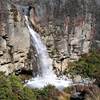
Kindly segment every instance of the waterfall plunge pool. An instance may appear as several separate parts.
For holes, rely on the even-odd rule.
[[[66,87],[72,86],[72,84],[73,84],[71,79],[64,79],[57,77],[59,78],[48,77],[44,77],[46,78],[42,77],[38,76],[38,77],[33,78],[27,81],[29,82],[26,83],[26,87],[27,86],[31,88],[39,88],[40,89],[46,87],[44,86],[52,85],[61,90]]]

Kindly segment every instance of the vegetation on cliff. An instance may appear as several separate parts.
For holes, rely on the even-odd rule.
[[[100,85],[100,51],[92,50],[90,53],[82,55],[82,57],[78,60],[80,61],[77,61],[69,63],[69,71],[67,68],[67,71],[66,69],[64,73],[66,74],[70,73],[72,76],[79,75],[83,77],[83,78],[87,78],[96,79],[97,84]]]
[[[31,89],[28,88],[23,86],[23,84],[21,82],[20,78],[14,75],[5,76],[4,73],[1,72],[0,75],[0,100],[35,100],[35,98],[34,94]]]

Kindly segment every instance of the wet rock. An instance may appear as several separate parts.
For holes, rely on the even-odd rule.
[[[85,94],[87,94],[83,92],[79,93],[81,92],[77,92],[72,96],[71,96],[70,100],[85,100]]]
[[[82,81],[82,77],[79,75],[75,75],[73,81],[76,83],[80,83]]]

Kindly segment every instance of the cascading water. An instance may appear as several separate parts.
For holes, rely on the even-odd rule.
[[[35,46],[37,53],[38,57],[39,67],[41,71],[41,74],[36,77],[31,79],[31,80],[28,81],[27,86],[31,87],[32,88],[43,88],[43,87],[48,85],[50,84],[55,86],[60,89],[66,87],[70,86],[72,82],[70,81],[72,80],[68,80],[62,79],[56,76],[53,71],[52,65],[52,61],[49,56],[45,45],[43,44],[40,37],[38,33],[33,30],[30,26],[29,21],[27,16],[25,16],[26,22],[26,24],[32,37],[32,41],[34,46]]]
[[[42,42],[40,38],[39,34],[38,34],[30,27],[28,23],[28,19],[27,16],[25,16],[27,23],[26,23],[32,37],[33,46],[34,44],[37,52],[38,57],[38,61],[39,67],[41,71],[39,72],[42,74],[39,74],[43,77],[50,76],[52,75],[53,76],[55,76],[55,75],[52,70],[52,60],[49,58],[48,53],[46,47]]]

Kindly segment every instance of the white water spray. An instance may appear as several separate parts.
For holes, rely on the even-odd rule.
[[[41,76],[36,76],[38,77],[32,78],[32,79],[28,81],[27,86],[31,87],[32,88],[43,88],[43,87],[48,85],[50,84],[55,86],[60,89],[66,87],[70,86],[72,82],[70,81],[72,80],[67,80],[59,78],[54,74],[52,65],[52,61],[48,54],[46,47],[41,40],[41,39],[38,33],[33,30],[30,26],[28,19],[27,15],[26,17],[25,15],[26,23],[26,24],[32,37],[33,44],[35,47],[37,52],[38,58],[39,67],[41,71]]]

